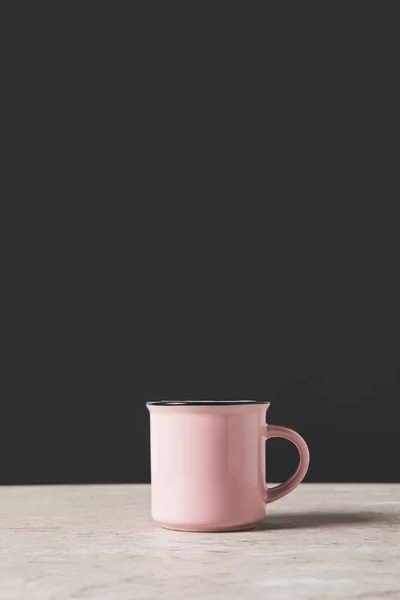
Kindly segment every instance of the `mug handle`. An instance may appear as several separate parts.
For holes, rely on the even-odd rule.
[[[265,487],[265,495],[264,499],[265,503],[270,503],[275,501],[290,493],[299,485],[304,478],[308,469],[310,456],[308,447],[304,439],[296,432],[286,427],[271,425],[264,425],[262,435],[266,440],[277,437],[286,439],[290,441],[296,446],[300,456],[299,464],[294,474],[286,481],[272,488]]]

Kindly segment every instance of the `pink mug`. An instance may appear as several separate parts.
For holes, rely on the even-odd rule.
[[[223,531],[247,529],[255,526],[265,519],[265,504],[275,501],[292,491],[303,479],[309,466],[309,453],[307,445],[300,435],[288,428],[265,424],[268,402],[244,400],[240,401],[164,401],[147,403],[151,424],[151,469],[152,515],[154,520],[164,528],[187,531]],[[264,441],[273,437],[280,437],[292,441],[299,451],[300,459],[296,472],[285,482],[270,489],[265,485],[265,448]]]

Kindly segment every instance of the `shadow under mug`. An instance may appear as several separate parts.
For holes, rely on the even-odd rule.
[[[153,519],[161,526],[170,529],[188,531],[226,531],[252,528],[265,519],[265,504],[273,502],[292,491],[303,479],[309,466],[309,452],[305,441],[299,434],[288,428],[266,424],[266,412],[269,406],[268,402],[243,400],[239,401],[170,401],[148,402],[147,407],[150,413],[151,439],[151,487]],[[299,451],[300,459],[296,472],[285,482],[270,489],[265,484],[265,441],[274,437],[280,437],[293,442]]]

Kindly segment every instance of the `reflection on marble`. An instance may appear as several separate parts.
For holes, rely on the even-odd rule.
[[[400,485],[324,485],[304,484],[292,494],[269,507],[265,523],[257,529],[245,532],[211,534],[179,533],[161,529],[151,522],[149,485],[22,487],[0,487],[0,600],[56,600],[77,599],[148,600],[207,599],[230,600],[235,597],[246,599],[313,599],[356,598],[377,599],[400,598]]]

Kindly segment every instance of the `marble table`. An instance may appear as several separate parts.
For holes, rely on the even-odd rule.
[[[181,533],[159,529],[150,518],[150,487],[145,485],[0,487],[0,600],[58,600],[83,599],[138,600],[219,599],[310,599],[327,600],[333,598],[400,599],[400,485],[303,484],[295,492],[269,507],[266,522],[257,529],[245,532],[210,534]]]

